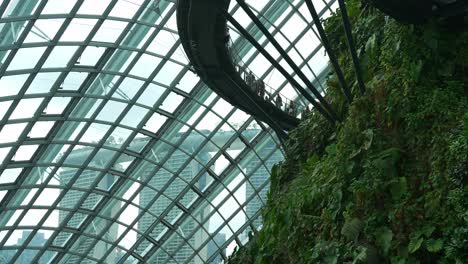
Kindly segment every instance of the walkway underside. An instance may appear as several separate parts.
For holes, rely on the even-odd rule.
[[[264,100],[255,93],[244,81],[236,70],[228,49],[226,44],[227,22],[225,15],[228,9],[230,0],[199,0],[195,1],[187,0],[179,0],[177,10],[177,21],[180,39],[192,65],[197,73],[206,84],[219,95],[228,102],[254,116],[258,119],[267,123],[277,132],[287,131],[295,127],[299,124],[299,120],[278,108],[271,102]]]

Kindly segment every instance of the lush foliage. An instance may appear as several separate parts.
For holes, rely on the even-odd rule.
[[[468,98],[468,21],[433,21],[421,26],[402,25],[356,0],[347,1],[367,90],[365,96],[358,96],[355,77],[342,28],[340,16],[334,15],[324,23],[349,83],[354,83],[355,100],[349,106],[345,103],[335,76],[330,76],[328,99],[343,113],[344,121],[335,127],[327,123],[320,115],[313,114],[292,133],[287,144],[287,158],[281,165],[274,166],[268,202],[263,214],[264,228],[244,247],[237,251],[229,263],[459,263],[468,260],[468,189],[466,185],[468,175]]]

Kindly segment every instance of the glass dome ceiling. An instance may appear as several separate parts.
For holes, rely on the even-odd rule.
[[[249,232],[261,226],[260,208],[265,204],[271,166],[284,158],[277,139],[270,128],[222,100],[200,81],[192,71],[178,39],[175,16],[176,1],[162,0],[0,0],[0,263],[222,263],[235,247],[247,243]],[[312,79],[326,72],[327,58],[312,25],[304,0],[252,0],[247,2],[304,72]],[[294,89],[247,42],[234,33],[233,38],[244,63],[273,87],[295,96]],[[284,62],[236,3],[232,0],[230,12],[280,63]],[[335,1],[315,0],[314,4],[322,16],[327,16],[336,5]]]

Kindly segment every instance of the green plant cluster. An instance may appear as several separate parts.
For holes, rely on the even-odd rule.
[[[468,24],[466,19],[444,20],[433,20],[422,26],[403,25],[385,16],[361,1],[349,0],[347,5],[367,90],[364,96],[359,95],[339,12],[325,21],[326,30],[348,82],[353,84],[354,101],[347,105],[334,75],[329,77],[327,98],[343,117],[343,123],[332,126],[319,115],[314,113],[290,134],[286,149],[286,160],[273,168],[268,202],[263,212],[263,227],[245,247],[239,249],[227,263],[466,263],[468,259],[468,117]]]

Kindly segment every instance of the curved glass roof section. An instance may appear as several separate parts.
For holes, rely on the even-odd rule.
[[[1,0],[0,8],[0,263],[222,263],[235,247],[247,243],[249,232],[261,227],[260,209],[265,202],[271,166],[284,158],[277,138],[269,128],[224,101],[211,91],[192,71],[178,39],[175,16],[176,1],[161,0]],[[326,71],[326,58],[314,30],[304,2],[300,0],[268,1],[253,0],[247,2],[303,70],[312,79]],[[282,76],[269,65],[262,56],[234,32],[232,36],[243,62],[274,87],[296,97],[294,91]],[[281,59],[233,0],[230,13],[282,63]],[[334,2],[316,0],[317,9],[325,16],[331,12]]]

